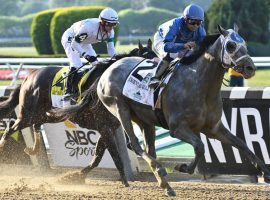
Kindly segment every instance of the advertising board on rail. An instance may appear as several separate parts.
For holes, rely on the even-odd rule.
[[[270,167],[270,155],[269,157],[270,149],[270,98],[266,95],[262,93],[267,90],[249,91],[248,87],[244,97],[244,98],[223,98],[223,108],[222,121],[226,128],[227,128],[235,135],[243,140],[251,151],[255,153],[266,165]],[[212,139],[208,139],[202,134],[200,135],[205,147],[205,155],[203,161],[199,163],[198,169],[201,173],[208,174],[248,174],[253,175],[259,173],[243,153],[237,149],[221,143],[220,141]],[[261,93],[261,96],[258,94]]]

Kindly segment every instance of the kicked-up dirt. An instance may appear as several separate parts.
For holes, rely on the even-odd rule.
[[[154,176],[150,173],[144,172],[137,174],[134,182],[129,181],[130,187],[123,186],[119,180],[119,175],[116,170],[106,169],[95,169],[87,176],[84,183],[78,183],[66,182],[64,185],[61,181],[63,174],[72,173],[79,169],[61,169],[43,170],[30,166],[0,165],[0,199],[43,199],[53,199],[57,200],[64,199],[118,199],[139,199],[137,200],[147,199],[151,200],[158,199],[198,199],[202,200],[209,199],[246,199],[255,200],[270,199],[270,186],[262,183],[257,184],[251,183],[247,183],[245,179],[230,177],[222,177],[206,181],[197,176],[183,175],[179,173],[172,173],[168,175],[168,179],[171,185],[174,189],[177,195],[176,197],[166,197],[163,190],[159,188]]]

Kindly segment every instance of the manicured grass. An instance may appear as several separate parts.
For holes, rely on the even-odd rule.
[[[122,53],[128,53],[135,48],[139,47],[137,46],[139,45],[117,45],[116,48],[117,52]]]
[[[25,57],[29,57],[38,56],[36,49],[33,47],[1,47],[0,50],[0,56],[3,57],[8,56],[8,57],[12,56],[17,57],[15,56],[22,57],[20,56]]]
[[[39,55],[34,47],[0,47],[0,57],[6,57],[4,56],[10,57],[10,56],[14,57],[18,56],[19,57],[35,57]],[[137,45],[117,45],[116,48],[117,52],[122,53],[127,53],[131,51],[133,49],[137,47]]]
[[[255,76],[249,79],[245,79],[244,82],[245,86],[252,87],[270,87],[270,68],[269,70],[265,69],[257,70]],[[226,72],[225,78],[229,80],[229,77],[227,73]]]
[[[269,70],[265,69],[263,70],[257,70],[255,76],[250,79],[245,82],[247,82],[247,86],[252,87],[270,87],[270,68]]]

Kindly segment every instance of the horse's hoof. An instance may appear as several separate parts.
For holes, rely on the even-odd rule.
[[[180,164],[182,165],[178,164],[177,164],[174,169],[180,172],[184,173],[193,174],[194,172],[194,170],[190,170],[187,164]]]
[[[38,152],[38,150],[33,147],[26,147],[24,150],[25,153],[30,156],[36,155]]]
[[[32,149],[31,149],[28,147],[27,146],[24,150],[25,153],[30,156],[34,154],[32,154]]]
[[[268,175],[264,175],[264,182],[266,183],[270,183],[270,176]]]
[[[48,117],[53,117],[54,116],[53,113],[47,111],[46,114]]]
[[[176,195],[175,191],[171,188],[169,188],[165,190],[165,195],[168,196],[173,197],[171,196],[176,196]]]
[[[62,176],[58,178],[58,182],[62,184],[85,184],[85,182],[86,174],[83,173],[79,171],[75,171],[77,172],[68,172],[63,175]]]
[[[125,187],[129,187],[130,186],[128,182],[126,181],[124,181],[122,182]]]
[[[5,138],[4,140],[3,138],[3,136],[0,141],[0,148],[3,148],[6,142]]]
[[[177,164],[174,169],[180,172],[184,173],[188,173],[188,168],[187,164],[180,164],[182,165],[178,164]]]
[[[163,176],[163,177],[168,175],[166,171],[166,169],[161,167],[162,168],[158,168],[157,171],[157,172],[159,176]]]
[[[50,117],[51,113],[50,112],[46,112],[46,115]]]

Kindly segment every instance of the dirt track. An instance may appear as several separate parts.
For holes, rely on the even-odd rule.
[[[35,168],[27,166],[22,167],[7,165],[2,165],[0,168],[0,199],[58,199],[131,199],[202,199],[200,200],[209,199],[259,199],[270,199],[270,185],[254,184],[249,183],[247,184],[240,183],[236,180],[237,183],[221,183],[226,181],[217,180],[220,183],[209,183],[203,182],[199,179],[193,178],[192,182],[188,180],[186,175],[179,175],[169,174],[168,178],[172,186],[177,193],[177,197],[173,198],[165,197],[163,190],[158,188],[157,184],[151,173],[142,173],[136,176],[136,182],[130,182],[130,187],[124,187],[118,180],[119,176],[117,172],[113,170],[94,170],[87,178],[85,184],[69,184],[63,185],[58,182],[59,178],[63,172],[67,172],[67,169],[64,170],[56,169],[46,173],[45,172]]]

